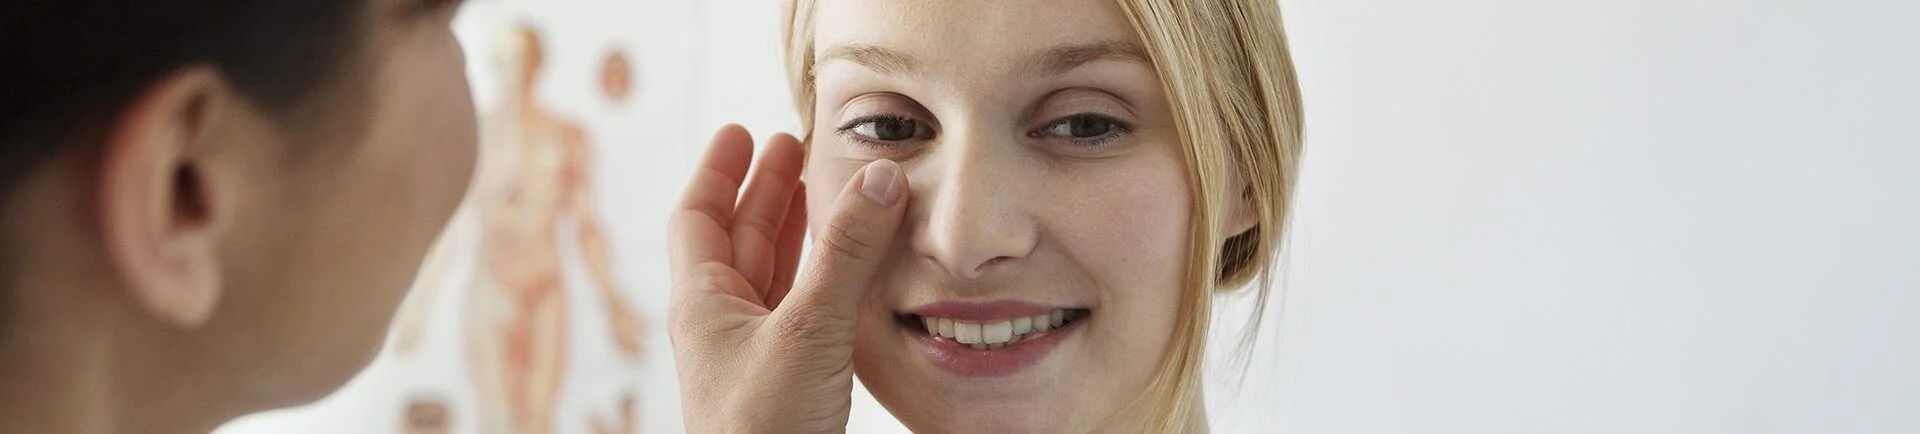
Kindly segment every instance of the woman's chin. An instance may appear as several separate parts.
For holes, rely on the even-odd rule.
[[[1029,391],[1008,390],[1003,393],[985,393],[990,396],[966,396],[941,392],[939,386],[930,384],[920,388],[908,387],[884,391],[876,389],[874,385],[868,384],[868,388],[889,412],[914,433],[1044,433],[1086,431],[1085,429],[1068,429],[1072,424],[1074,404],[1070,391],[1055,389],[1036,395]],[[975,393],[988,392],[977,389]]]
[[[895,416],[914,433],[1036,433],[1085,432],[1085,429],[1070,429],[1064,422],[1063,416],[1056,411],[1022,406],[1015,404],[957,403],[949,407],[930,406],[923,408],[924,412],[894,412]]]

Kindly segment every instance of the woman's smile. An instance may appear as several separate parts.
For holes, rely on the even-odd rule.
[[[933,365],[959,377],[1002,377],[1016,375],[1046,360],[1056,347],[1071,336],[1080,325],[1091,318],[1092,309],[1073,307],[1058,307],[1016,300],[997,300],[982,302],[949,301],[930,304],[894,315],[904,339]]]

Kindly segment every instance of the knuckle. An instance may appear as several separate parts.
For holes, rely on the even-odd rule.
[[[858,260],[870,260],[874,250],[874,243],[868,240],[873,236],[873,229],[868,225],[864,224],[860,219],[850,217],[837,220],[828,224],[826,236],[821,238],[820,244],[831,254],[843,255]]]
[[[668,213],[667,223],[669,228],[677,228],[686,223],[689,217],[687,209],[677,209],[672,212]]]
[[[744,238],[749,235],[759,241],[769,246],[773,245],[778,238],[778,228],[773,221],[761,219],[755,219],[753,220],[740,222],[740,226],[736,232],[744,232],[733,234],[737,238]]]

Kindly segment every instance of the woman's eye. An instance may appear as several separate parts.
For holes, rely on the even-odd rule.
[[[928,138],[931,134],[929,128],[910,118],[900,117],[878,117],[855,122],[847,127],[846,131],[868,140],[887,142],[901,141],[919,138]]]
[[[1072,139],[1093,139],[1124,131],[1124,126],[1117,120],[1109,117],[1097,115],[1077,115],[1058,120],[1047,126],[1044,131],[1045,136]]]

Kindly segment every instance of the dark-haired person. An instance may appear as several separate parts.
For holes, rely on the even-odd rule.
[[[370,361],[425,252],[463,195],[472,172],[477,133],[461,48],[449,28],[458,1],[414,0],[0,0],[0,433],[203,433],[245,413],[309,402],[333,391]]]

